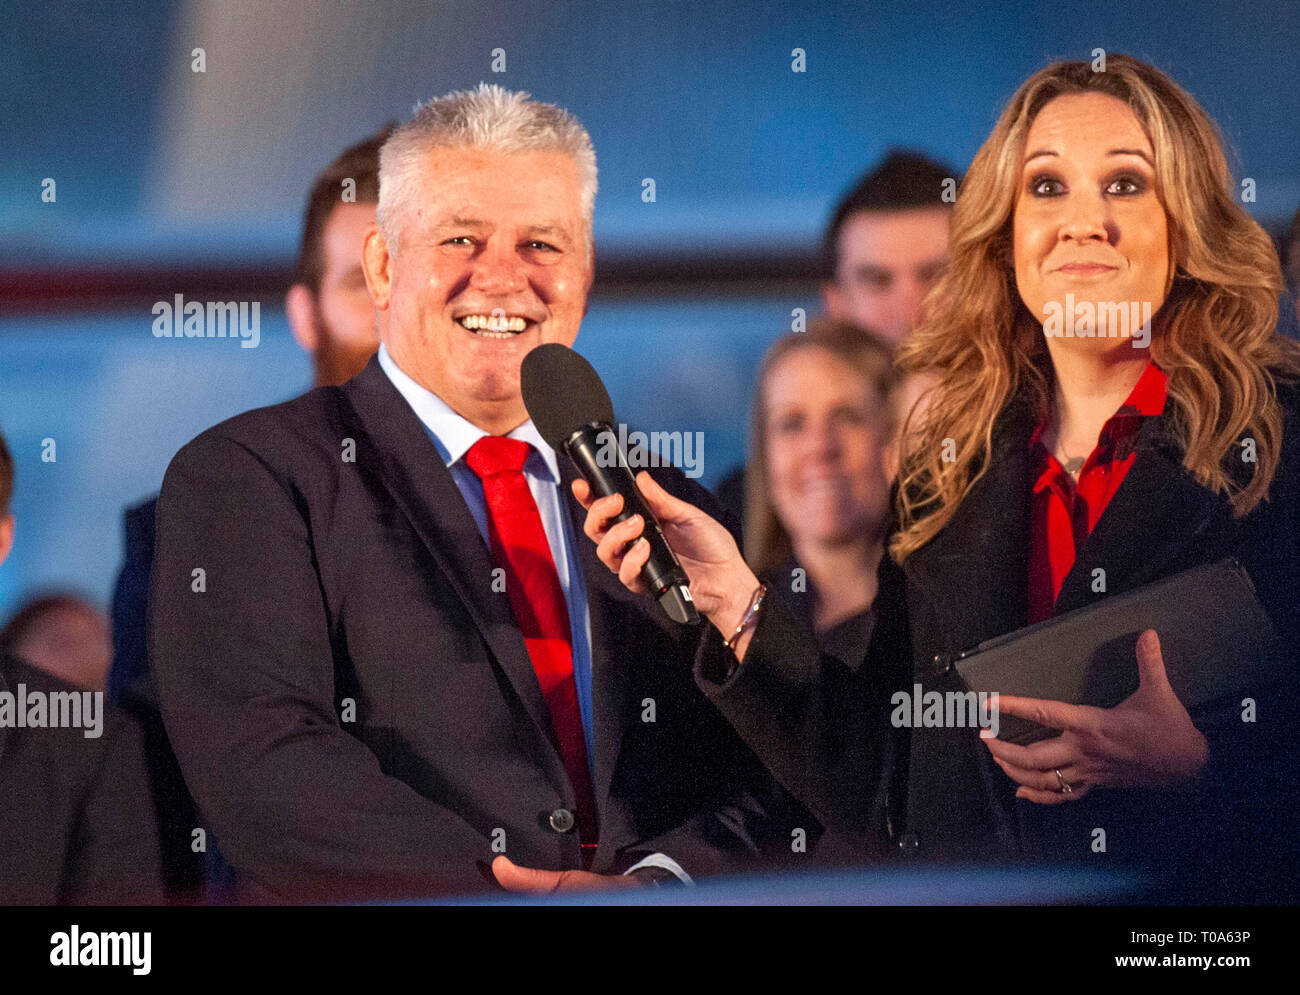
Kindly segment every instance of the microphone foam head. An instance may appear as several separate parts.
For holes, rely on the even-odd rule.
[[[587,360],[571,349],[559,343],[548,343],[536,347],[527,354],[521,365],[521,391],[527,411],[542,436],[553,449],[560,451],[564,443],[575,431],[590,423],[614,424],[614,414],[611,400],[599,376]]]

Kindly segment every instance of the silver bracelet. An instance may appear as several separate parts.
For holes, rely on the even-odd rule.
[[[733,652],[741,636],[746,630],[757,615],[763,603],[768,588],[765,584],[760,584],[752,596],[749,606],[743,618],[730,637],[723,643],[727,649]]]

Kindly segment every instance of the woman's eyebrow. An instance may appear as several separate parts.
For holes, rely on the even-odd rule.
[[[1126,155],[1130,155],[1140,157],[1149,165],[1154,169],[1154,164],[1147,152],[1138,148],[1116,148],[1108,151],[1107,156]]]
[[[1133,155],[1141,158],[1154,168],[1154,164],[1146,151],[1138,148],[1116,148],[1108,151],[1107,156],[1126,155]],[[1026,156],[1024,162],[1025,166],[1032,160],[1039,157],[1058,157],[1059,153],[1050,149],[1039,149]]]

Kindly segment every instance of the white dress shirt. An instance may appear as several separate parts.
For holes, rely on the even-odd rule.
[[[558,493],[561,480],[556,452],[545,442],[530,418],[506,435],[528,443],[534,448],[527,458],[523,471],[542,521],[568,608],[572,645],[573,668],[589,767],[594,776],[594,738],[590,614],[571,521]],[[465,454],[481,438],[488,434],[454,411],[445,401],[409,377],[381,344],[378,354],[379,365],[422,423],[453,478],[470,511],[484,541],[490,547],[486,502],[481,481],[465,462]],[[641,867],[654,866],[668,870],[686,884],[692,880],[676,862],[662,853],[654,853],[627,870],[625,875]]]

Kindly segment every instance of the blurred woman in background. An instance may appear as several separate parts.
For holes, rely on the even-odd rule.
[[[885,535],[889,490],[888,454],[893,433],[895,380],[890,349],[872,336],[851,325],[825,318],[814,320],[806,332],[786,334],[769,348],[761,364],[752,408],[751,463],[746,478],[745,546],[751,566],[816,634],[823,648],[842,659],[859,659],[865,652]]]

